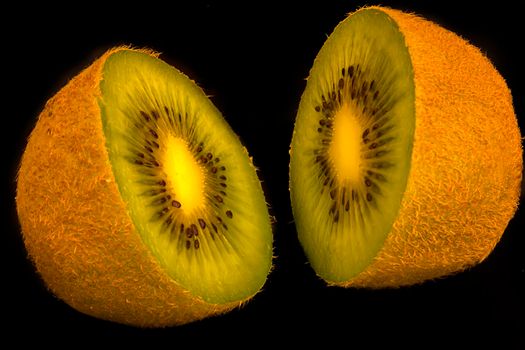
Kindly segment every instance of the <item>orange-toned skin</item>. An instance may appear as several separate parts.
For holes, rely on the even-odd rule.
[[[31,258],[46,284],[57,296],[79,311],[99,318],[142,327],[157,327],[182,324],[227,311],[237,306],[242,302],[217,305],[207,303],[191,294],[168,277],[144,244],[135,230],[118,190],[108,157],[97,98],[102,97],[99,87],[104,63],[110,55],[121,48],[109,51],[73,79],[47,103],[29,139],[19,170],[16,202],[25,244]]]
[[[477,49],[455,34],[417,16],[386,8],[374,7],[387,13],[398,25],[405,38],[414,68],[416,92],[416,125],[410,174],[398,217],[381,251],[372,264],[354,279],[344,285],[374,287],[388,287],[412,284],[460,271],[485,259],[498,242],[517,208],[522,174],[522,151],[521,138],[513,108],[511,94],[504,80],[484,55]]]

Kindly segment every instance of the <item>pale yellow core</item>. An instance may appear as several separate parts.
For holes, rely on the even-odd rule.
[[[329,154],[338,178],[342,182],[349,182],[355,184],[359,182],[360,174],[361,152],[361,143],[362,127],[357,116],[347,103],[344,103],[342,107],[335,114],[334,119],[332,140],[329,147]]]
[[[189,149],[186,141],[180,138],[169,135],[167,139],[163,161],[163,168],[167,176],[168,182],[173,198],[181,204],[181,208],[187,215],[193,212],[197,209],[203,207],[205,203],[204,194],[204,175],[202,167],[199,165]]]

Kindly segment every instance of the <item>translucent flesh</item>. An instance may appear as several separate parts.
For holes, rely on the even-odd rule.
[[[271,266],[272,250],[272,238],[270,221],[261,186],[247,153],[222,117],[200,88],[183,74],[160,60],[138,52],[121,51],[109,57],[105,65],[101,85],[102,96],[99,102],[111,165],[121,194],[137,232],[168,275],[193,294],[211,303],[220,303],[241,300],[253,295],[262,287]]]
[[[404,39],[397,26],[385,13],[375,10],[364,10],[356,13],[339,24],[321,49],[312,67],[298,111],[291,148],[290,187],[294,216],[300,241],[312,266],[321,277],[335,283],[347,281],[365,269],[379,252],[396,218],[407,182],[409,172],[415,123],[415,94],[411,61]]]

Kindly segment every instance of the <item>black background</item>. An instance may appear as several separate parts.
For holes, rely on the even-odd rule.
[[[77,9],[64,7],[22,8],[6,10],[3,16],[14,21],[2,23],[3,99],[4,149],[7,159],[6,176],[7,192],[2,198],[6,231],[1,236],[3,311],[2,335],[36,334],[58,340],[72,336],[92,340],[100,336],[127,339],[139,337],[166,339],[175,345],[188,340],[195,344],[209,340],[218,345],[240,343],[250,347],[266,342],[279,346],[283,340],[306,343],[318,341],[327,344],[340,341],[347,347],[361,343],[373,346],[385,341],[401,345],[418,344],[425,348],[437,342],[475,344],[495,340],[509,348],[525,343],[525,265],[524,261],[525,247],[521,224],[523,213],[518,212],[493,253],[481,264],[458,275],[412,287],[392,290],[357,290],[328,287],[317,278],[308,264],[297,239],[290,207],[288,187],[288,150],[298,103],[314,58],[326,37],[347,13],[374,2],[324,1],[315,4],[272,2],[237,4],[215,1],[162,5],[152,1],[139,5],[124,3],[112,11],[101,4],[82,3]],[[71,78],[107,49],[118,44],[130,44],[160,51],[164,60],[185,72],[204,88],[253,156],[274,216],[275,266],[262,292],[244,307],[228,314],[183,326],[164,329],[139,329],[100,320],[78,313],[48,292],[26,257],[14,206],[16,167],[36,118],[47,100]],[[483,4],[474,2],[468,6],[444,1],[385,1],[381,4],[420,14],[456,32],[482,49],[505,78],[512,92],[521,130],[525,130],[523,115],[524,85],[521,69],[522,23],[519,8],[511,1]]]

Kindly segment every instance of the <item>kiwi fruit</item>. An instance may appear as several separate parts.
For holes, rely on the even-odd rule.
[[[152,51],[118,47],[108,51],[73,79],[47,102],[30,137],[21,161],[17,182],[17,209],[28,253],[49,289],[75,309],[99,318],[142,327],[157,327],[183,324],[227,311],[244,303],[263,287],[272,264],[272,229],[266,201],[251,158],[220,113],[197,85],[181,72],[164,62]]]
[[[522,153],[521,138],[508,87],[491,63],[479,50],[455,34],[419,16],[384,7],[365,7],[351,14],[338,25],[323,45],[315,60],[299,105],[290,150],[290,187],[292,207],[299,239],[311,265],[318,275],[332,285],[378,288],[410,285],[461,271],[484,260],[496,245],[517,208],[522,172]]]

